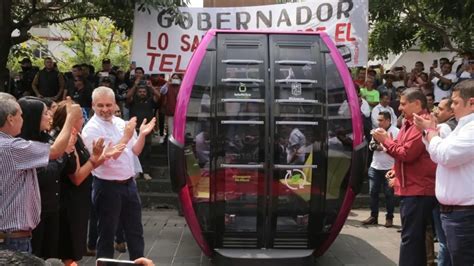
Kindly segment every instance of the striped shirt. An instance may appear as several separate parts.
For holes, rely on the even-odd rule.
[[[50,144],[24,140],[20,138],[14,138],[0,131],[0,231],[5,232],[23,230],[31,230],[35,228],[40,220],[41,202],[36,171],[36,168],[47,166],[49,160]]]

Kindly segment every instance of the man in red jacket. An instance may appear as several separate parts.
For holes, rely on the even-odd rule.
[[[400,131],[396,139],[392,139],[385,130],[379,128],[374,132],[373,137],[385,146],[388,154],[395,158],[394,171],[389,172],[388,175],[395,178],[395,193],[400,196],[400,211],[402,223],[402,229],[400,249],[399,265],[426,265],[425,232],[426,227],[431,218],[433,208],[435,204],[435,180],[436,164],[432,162],[428,153],[422,141],[422,133],[417,128],[413,121],[413,114],[417,114],[423,116],[429,115],[427,111],[427,101],[425,96],[420,90],[413,88],[409,88],[403,92],[401,96],[399,109],[404,115],[406,120],[402,126]]]

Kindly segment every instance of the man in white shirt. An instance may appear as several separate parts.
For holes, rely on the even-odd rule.
[[[394,158],[387,154],[385,149],[382,144],[378,143],[373,138],[369,146],[370,150],[374,151],[373,158],[368,172],[369,180],[369,191],[371,199],[370,207],[371,209],[371,216],[362,222],[363,225],[378,224],[379,198],[380,186],[383,184],[386,201],[386,210],[387,210],[385,227],[393,227],[394,197],[394,190],[389,186],[388,181],[385,177],[387,172],[394,166]],[[392,125],[392,114],[386,111],[381,111],[378,115],[377,122],[378,120],[378,127],[385,129],[393,138],[397,137],[399,130],[396,126]]]
[[[382,92],[380,95],[380,103],[373,108],[371,113],[372,127],[374,129],[379,127],[379,123],[378,119],[381,112],[389,112],[389,113],[391,117],[391,125],[395,127],[397,122],[397,117],[392,107],[390,107],[390,97],[387,92]]]
[[[370,106],[366,100],[361,97],[359,85],[354,84],[358,97],[359,104],[360,108],[361,116],[363,120],[364,126],[364,135],[367,140],[370,139],[371,120],[370,117],[371,113]],[[338,115],[342,116],[346,118],[351,118],[351,114],[349,105],[346,99],[344,101],[341,105],[338,110]]]
[[[435,102],[440,102],[444,98],[450,96],[451,92],[451,88],[453,84],[457,82],[458,79],[455,73],[451,73],[452,67],[449,62],[441,65],[441,75],[433,69],[431,69],[430,76],[432,82],[434,87]]]
[[[440,204],[442,225],[446,234],[448,249],[451,255],[451,265],[474,265],[474,140],[474,80],[466,80],[454,86],[452,97],[452,108],[458,123],[455,129],[444,140],[440,137],[434,119],[425,119],[419,116],[415,116],[416,125],[423,130],[426,139],[429,143],[428,151],[432,160],[437,163],[436,178],[436,196]]]
[[[370,106],[367,101],[359,96],[359,98],[358,96],[360,108],[361,114],[365,117],[369,117],[370,115]],[[338,110],[338,114],[341,116],[348,117],[350,117],[350,112],[349,105],[346,99],[344,101],[341,105]]]
[[[437,123],[437,129],[441,138],[445,138],[456,128],[457,122],[455,118],[454,113],[451,107],[453,101],[449,98],[444,98],[439,102],[438,106],[433,113],[436,119]],[[433,211],[433,224],[436,234],[438,241],[439,246],[437,255],[438,265],[451,266],[451,260],[449,252],[446,241],[446,235],[442,227],[440,215],[440,211],[438,201]],[[429,148],[429,144],[424,137],[422,142],[425,144],[427,151]],[[432,248],[434,244],[430,244]],[[429,240],[433,240],[432,238]]]
[[[108,145],[123,144],[127,145],[122,153],[93,170],[94,179],[92,192],[93,204],[98,220],[97,227],[99,237],[97,243],[97,258],[113,258],[114,252],[114,238],[119,221],[122,223],[128,245],[130,259],[134,260],[144,256],[144,250],[143,227],[141,221],[141,205],[135,181],[133,177],[135,174],[134,157],[139,155],[143,149],[146,136],[151,133],[155,124],[155,117],[147,125],[145,119],[140,127],[138,138],[134,136],[136,124],[136,117],[132,118],[128,123],[118,117],[114,116],[114,109],[116,105],[114,92],[109,87],[98,87],[92,93],[92,103],[95,114],[85,126],[82,132],[83,140],[90,151],[94,140],[101,136]]]

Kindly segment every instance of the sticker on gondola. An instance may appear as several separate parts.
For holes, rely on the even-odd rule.
[[[308,184],[307,179],[305,174],[302,170],[298,169],[295,169],[291,170],[287,170],[284,183],[288,188],[292,190],[303,189],[304,185]],[[296,187],[292,185],[297,185],[297,187]]]
[[[240,83],[238,89],[239,92],[234,93],[234,96],[237,97],[251,97],[251,94],[249,93],[247,93],[247,88],[245,83]]]
[[[302,87],[301,83],[291,83],[291,94],[294,96],[300,96],[302,93]]]
[[[245,93],[247,91],[247,87],[246,87],[245,83],[240,83],[239,87],[238,89],[240,93]]]
[[[233,177],[235,182],[237,183],[242,182],[246,183],[250,182],[251,178],[251,176],[249,175],[234,175]]]

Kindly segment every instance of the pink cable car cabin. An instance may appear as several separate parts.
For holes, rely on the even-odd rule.
[[[361,183],[366,163],[366,144],[363,140],[363,128],[358,100],[348,68],[336,47],[325,33],[241,31],[211,30],[205,35],[190,61],[179,92],[174,121],[174,131],[169,143],[169,167],[174,190],[178,193],[186,220],[197,243],[204,253],[215,258],[216,262],[228,265],[260,265],[267,263],[271,265],[306,264],[325,252],[341,230]]]

